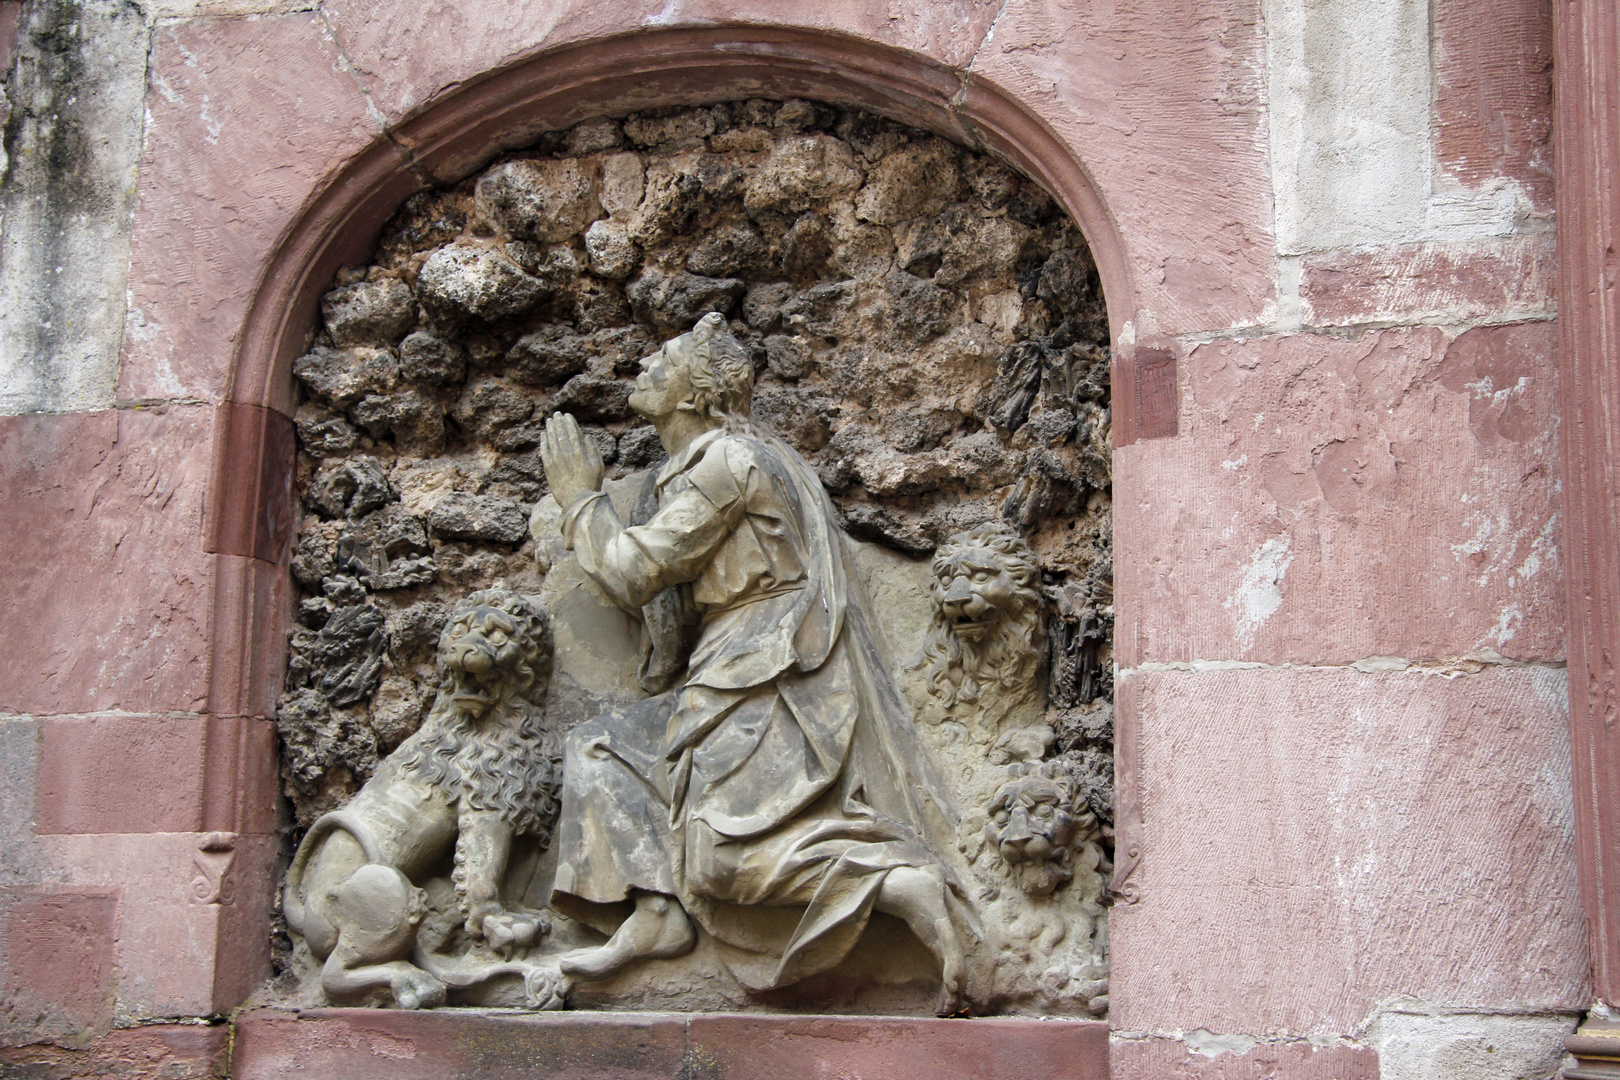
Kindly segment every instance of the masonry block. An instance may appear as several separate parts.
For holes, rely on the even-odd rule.
[[[1429,327],[1368,332],[1351,337],[1305,334],[1221,341],[1195,348],[1181,363],[1181,416],[1177,438],[1141,441],[1115,451],[1117,652],[1121,668],[1156,662],[1234,660],[1270,663],[1350,663],[1377,656],[1417,659],[1473,655],[1556,661],[1563,657],[1563,586],[1558,543],[1557,371],[1551,323],[1474,328],[1457,336]]]
[[[417,1011],[324,1009],[295,1014],[256,1010],[239,1017],[232,1075],[238,1080],[274,1080],[278,1078],[368,1080],[493,1080],[552,1077],[574,1080],[658,1080],[681,1075],[686,1049],[685,1019],[677,1016],[579,1013],[495,1017],[464,1010]]]
[[[1378,250],[1354,250],[1314,253],[1301,258],[1301,316],[1307,325],[1326,326],[1428,320],[1453,322],[1504,316],[1550,318],[1556,311],[1554,294],[1557,263],[1553,233],[1546,232],[1458,244],[1416,244]]]
[[[278,239],[331,171],[381,134],[367,112],[366,99],[313,11],[245,18],[205,18],[161,24],[153,32],[147,119],[130,261],[129,300],[119,397],[125,400],[192,396],[218,400],[226,391],[245,307]],[[262,400],[258,387],[245,389],[239,400]]]
[[[969,1021],[845,1016],[695,1015],[567,1012],[531,1015],[494,1015],[471,1010],[442,1009],[424,1013],[322,1008],[295,1014],[258,1010],[239,1019],[233,1074],[239,1080],[270,1080],[281,1077],[409,1080],[413,1078],[552,1078],[574,1080],[771,1080],[786,1077],[838,1077],[850,1080],[1051,1080],[1103,1080],[1109,1073],[1106,1023],[996,1018]]]
[[[1020,1018],[986,1018],[969,1021],[849,1017],[722,1016],[693,1015],[690,1022],[692,1066],[719,1080],[773,1080],[778,1077],[815,1075],[890,1080],[1041,1080],[1058,1077],[1068,1080],[1101,1080],[1108,1075],[1107,1025],[1102,1023]]]
[[[270,914],[280,867],[280,840],[274,835],[254,836],[217,832],[71,835],[43,836],[39,842],[41,857],[55,875],[73,888],[117,892],[120,898],[115,936],[106,953],[116,977],[118,1015],[133,1018],[197,1017],[229,1012],[269,975]]]
[[[0,625],[7,647],[0,655],[0,711],[49,715],[117,710],[135,713],[201,711],[207,688],[212,561],[202,550],[202,506],[208,473],[209,414],[203,407],[173,405],[149,409],[0,418],[0,491],[6,492],[6,512],[0,515],[0,574],[9,585]]]
[[[119,903],[116,889],[46,888],[0,891],[0,1046],[50,1041],[67,1046],[81,1046],[111,1027],[115,1008],[114,957]]]
[[[83,1080],[116,1076],[120,1080],[223,1080],[228,1076],[230,1027],[226,1024],[155,1025],[112,1031],[79,1050],[42,1045],[0,1049],[0,1075],[28,1080]]]
[[[1561,669],[1498,667],[1476,673],[1365,673],[1349,670],[1250,669],[1127,675],[1120,693],[1137,695],[1142,859],[1131,879],[1142,899],[1112,908],[1111,1021],[1118,1030],[1152,1032],[1193,1030],[1301,1037],[1353,1033],[1386,1001],[1403,998],[1455,1009],[1545,1012],[1583,1008],[1589,999],[1584,918],[1576,886],[1565,686]]]
[[[1152,1038],[1115,1038],[1110,1045],[1110,1059],[1112,1080],[1380,1080],[1379,1057],[1375,1050],[1338,1041],[1319,1046],[1305,1040],[1266,1042],[1250,1036],[1213,1036],[1206,1032],[1195,1032],[1182,1039]]]

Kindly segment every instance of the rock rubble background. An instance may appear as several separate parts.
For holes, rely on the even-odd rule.
[[[497,582],[530,593],[542,584],[526,522],[547,487],[535,449],[546,418],[566,410],[584,422],[616,477],[653,465],[664,456],[654,433],[627,408],[638,360],[711,309],[723,312],[757,361],[754,414],[816,465],[853,537],[924,558],[948,535],[998,517],[1014,523],[1043,561],[1056,753],[1068,755],[1104,819],[1112,818],[1112,590],[1108,328],[1097,276],[1082,236],[1043,190],[994,159],[888,120],[807,101],[751,101],[585,121],[450,188],[413,196],[384,230],[371,265],[343,270],[321,304],[323,326],[293,368],[307,399],[298,411],[298,488],[305,510],[292,569],[302,591],[279,713],[285,786],[299,827],[343,803],[422,719],[433,695],[435,638],[455,598]]]

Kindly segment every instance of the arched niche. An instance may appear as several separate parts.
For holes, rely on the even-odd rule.
[[[208,548],[217,555],[209,712],[217,716],[271,717],[282,671],[290,618],[286,564],[294,523],[292,414],[296,402],[291,363],[305,349],[316,324],[318,301],[339,267],[366,262],[382,226],[412,193],[461,180],[499,155],[594,115],[615,115],[653,106],[700,105],[745,97],[809,98],[876,113],[999,156],[1042,185],[1081,229],[1097,264],[1115,346],[1125,345],[1135,308],[1125,249],[1115,222],[1081,161],[1034,112],[1000,88],[924,57],[848,36],[773,28],[733,26],[649,31],[536,52],[465,83],[426,104],[335,172],[286,232],[254,287],[216,423],[212,483],[208,498]],[[243,746],[236,753],[234,790],[210,796],[236,812],[219,820],[268,820],[275,795],[275,767]]]

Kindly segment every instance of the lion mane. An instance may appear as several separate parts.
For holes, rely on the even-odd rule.
[[[919,665],[927,669],[927,686],[947,707],[978,702],[987,687],[1013,688],[1033,677],[1041,661],[1041,624],[1038,564],[1032,551],[1019,535],[1001,523],[988,523],[954,535],[937,549],[932,563],[934,611]],[[949,589],[965,565],[997,568],[1012,587],[996,589],[970,586],[976,601],[987,609],[995,624],[974,638],[963,637],[945,604]]]
[[[515,591],[492,588],[471,594],[454,607],[439,642],[438,663],[440,681],[436,698],[422,726],[398,751],[400,774],[439,785],[469,808],[498,812],[517,832],[534,835],[546,846],[556,813],[561,755],[559,740],[543,727],[543,710],[539,705],[549,683],[552,642],[546,615]],[[483,676],[480,686],[493,692],[494,702],[475,718],[457,705],[456,697],[465,690],[469,677],[453,658],[458,643],[465,649],[470,638],[474,649],[483,648],[492,662],[491,673]],[[500,633],[507,639],[498,645],[488,639]]]

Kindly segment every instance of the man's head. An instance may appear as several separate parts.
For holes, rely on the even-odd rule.
[[[656,421],[680,411],[693,412],[715,427],[749,419],[754,369],[749,353],[730,332],[722,315],[712,312],[702,317],[691,332],[671,340],[641,362],[643,370],[628,403],[640,414]]]

